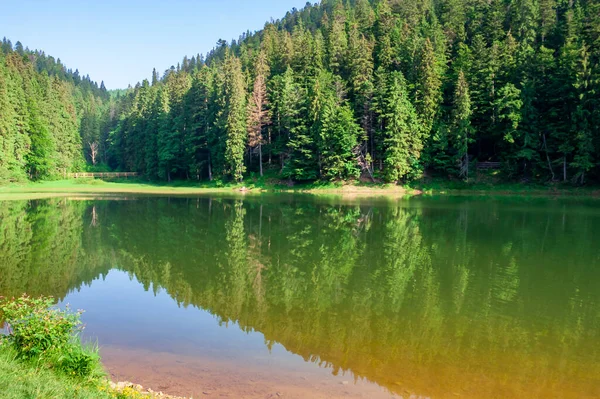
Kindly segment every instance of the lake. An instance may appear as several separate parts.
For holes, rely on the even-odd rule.
[[[416,197],[397,199],[342,199],[276,194],[240,197],[230,196],[170,197],[136,196],[78,197],[20,201],[0,201],[0,295],[54,295],[62,304],[84,309],[85,339],[97,341],[106,367],[114,379],[127,380],[170,393],[199,397],[272,398],[600,398],[600,202],[592,200],[510,197]]]

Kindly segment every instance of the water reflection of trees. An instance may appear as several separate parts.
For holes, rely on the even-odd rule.
[[[467,202],[424,206],[418,201],[397,205],[320,205],[314,202],[207,199],[144,199],[137,202],[97,202],[93,213],[90,204],[59,200],[22,203],[0,203],[2,263],[0,293],[43,287],[59,295],[100,273],[111,263],[133,274],[148,288],[164,287],[180,304],[198,306],[211,311],[225,322],[236,321],[243,329],[262,331],[269,345],[278,342],[306,359],[331,367],[336,372],[351,371],[397,392],[409,391],[445,397],[457,392],[476,397],[500,391],[507,398],[534,387],[548,397],[566,397],[594,393],[598,376],[600,309],[598,286],[600,255],[596,239],[600,229],[595,215],[562,212],[550,203],[544,212]],[[64,282],[54,288],[48,281]],[[51,255],[49,248],[60,249]]]
[[[61,300],[71,289],[79,288],[82,284],[91,282],[100,272],[109,270],[109,263],[106,256],[88,256],[83,241],[86,236],[83,219],[88,208],[86,204],[57,199],[42,201],[8,201],[0,202],[0,295],[9,296],[17,296],[25,292],[31,295],[52,295]]]

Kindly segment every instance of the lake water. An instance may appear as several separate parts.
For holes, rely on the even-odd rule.
[[[240,196],[164,197],[129,196],[68,198],[0,202],[0,295],[53,295],[63,304],[85,309],[86,338],[98,341],[106,367],[115,379],[129,379],[160,391],[197,397],[278,398],[600,398],[600,202],[592,200],[462,197],[418,197],[399,199],[325,199],[301,195]]]

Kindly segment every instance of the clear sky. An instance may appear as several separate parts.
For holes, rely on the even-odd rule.
[[[299,9],[306,4],[306,0],[88,0],[81,1],[67,0],[12,0],[3,5],[0,15],[0,37],[6,37],[14,43],[20,40],[23,45],[32,49],[40,49],[62,61],[69,68],[78,69],[82,75],[89,74],[94,81],[104,81],[108,89],[125,88],[151,76],[154,66],[161,73],[172,65],[176,65],[186,55],[209,52],[220,38],[230,41],[246,31],[260,30],[270,18],[279,19],[294,7]]]

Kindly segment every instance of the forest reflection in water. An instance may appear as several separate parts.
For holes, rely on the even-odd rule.
[[[347,372],[385,387],[392,393],[443,397],[525,397],[588,398],[600,397],[600,212],[595,202],[542,199],[426,198],[339,201],[300,196],[275,195],[243,198],[211,197],[179,198],[138,197],[129,201],[56,199],[0,202],[0,295],[43,294],[62,298],[85,285],[102,283],[96,279],[114,268],[128,273],[149,290],[163,290],[180,305],[200,308],[220,318],[224,328],[231,321],[245,331],[263,333],[267,346],[282,344],[287,350],[336,373]],[[160,320],[161,314],[148,302],[148,313]],[[157,338],[150,348],[160,350],[162,342]]]

